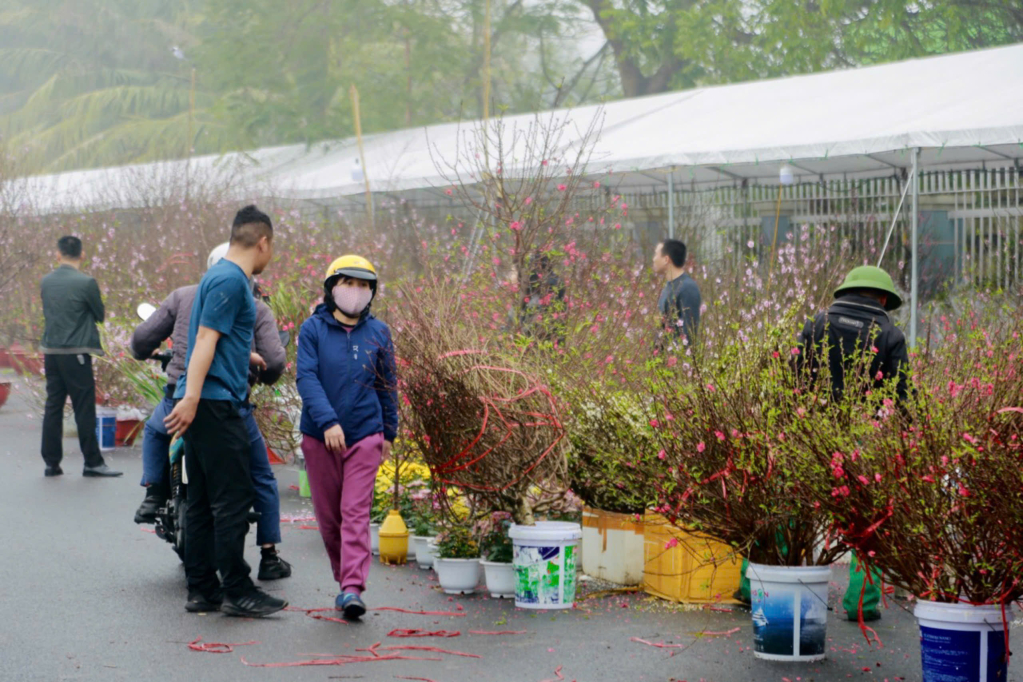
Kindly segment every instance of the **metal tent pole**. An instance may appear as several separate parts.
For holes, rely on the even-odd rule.
[[[668,183],[668,226],[669,238],[674,239],[674,194],[673,177],[674,167],[669,168]]]
[[[911,251],[912,255],[911,274],[911,300],[910,323],[910,336],[909,340],[910,348],[915,348],[917,341],[918,308],[919,270],[919,171],[918,173],[920,148],[918,147],[913,149],[912,160],[911,228]]]

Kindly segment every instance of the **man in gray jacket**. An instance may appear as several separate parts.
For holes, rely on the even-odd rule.
[[[79,442],[84,460],[83,476],[92,477],[114,477],[122,475],[107,466],[100,452],[96,427],[95,386],[91,356],[104,354],[96,325],[103,322],[105,314],[104,304],[96,280],[80,271],[82,260],[82,241],[75,236],[64,236],[58,240],[59,267],[41,280],[41,294],[45,324],[40,350],[43,354],[46,379],[46,400],[43,421],[41,453],[46,465],[45,476],[61,476],[63,472],[61,468],[64,406],[70,395],[77,426]]]
[[[172,343],[172,358],[166,369],[168,379],[165,396],[145,425],[143,435],[143,476],[141,484],[146,487],[147,494],[135,515],[135,523],[154,523],[159,509],[166,503],[169,493],[168,455],[171,439],[164,424],[164,419],[174,407],[173,395],[178,379],[184,374],[191,312],[199,285],[189,285],[175,290],[163,301],[158,309],[134,331],[130,346],[136,359],[143,360],[152,356],[168,337]],[[250,471],[256,494],[254,509],[261,514],[257,524],[257,542],[262,549],[258,578],[263,581],[291,576],[291,566],[279,556],[275,545],[281,542],[280,523],[280,503],[277,482],[268,459],[267,447],[253,415],[251,404],[241,410],[249,435],[251,448]],[[273,314],[268,305],[257,297],[256,302],[257,315],[254,332],[254,350],[251,357],[250,385],[254,379],[271,386],[281,377],[285,369],[286,353],[281,341]],[[225,243],[215,248],[208,258],[207,269],[223,258],[229,245]]]

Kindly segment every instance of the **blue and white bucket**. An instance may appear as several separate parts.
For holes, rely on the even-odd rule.
[[[116,410],[108,408],[102,408],[96,407],[96,435],[100,450],[111,450],[115,448],[116,438]]]
[[[749,563],[746,574],[751,583],[751,609],[752,613],[755,657],[774,661],[819,661],[825,658],[830,566],[807,567],[769,566]]]
[[[968,604],[921,601],[916,606],[914,612],[920,626],[923,682],[1004,682],[1007,678],[1007,663],[1005,653],[1005,633],[1000,605],[973,606]]]
[[[513,524],[508,532],[513,544],[513,564],[516,576],[515,605],[519,608],[546,610],[572,609],[575,601],[578,546],[582,536],[581,524],[565,522],[538,522],[533,526]]]

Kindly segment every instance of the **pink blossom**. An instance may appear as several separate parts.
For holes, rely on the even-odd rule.
[[[700,442],[699,444],[698,442],[697,448],[696,448],[699,453],[703,453],[705,451],[706,447],[704,442]]]
[[[558,191],[563,191],[567,190],[567,185],[563,184],[560,184],[556,186]]]
[[[453,193],[453,189],[449,188],[445,190],[445,194],[449,196],[451,196]]]
[[[678,361],[676,357],[673,356],[668,358],[667,363],[668,367],[674,367],[676,366]]]
[[[795,356],[800,354],[800,349],[797,347],[793,347],[790,351],[791,355]]]
[[[658,428],[660,422],[656,419],[652,419],[650,420],[649,421],[649,425],[654,428]]]
[[[513,221],[509,226],[511,230],[516,231],[518,231],[522,229],[522,224],[518,221]]]
[[[716,430],[715,435],[718,439],[718,440],[723,442],[726,438],[725,434],[721,431],[717,431]]]
[[[601,185],[602,184],[598,181],[594,181],[593,186],[595,188],[599,188]]]
[[[531,205],[532,201],[533,203],[533,198],[531,197],[527,197],[524,201],[525,205]]]
[[[662,450],[659,451],[658,456],[657,454],[658,459],[663,460],[666,458],[666,451],[662,449]]]
[[[677,538],[671,537],[665,544],[665,550],[671,549],[677,546],[679,542]]]

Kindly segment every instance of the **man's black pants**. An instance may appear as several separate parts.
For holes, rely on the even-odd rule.
[[[98,467],[105,463],[100,451],[96,433],[95,386],[91,356],[87,354],[77,355],[63,355],[45,354],[44,359],[46,386],[46,400],[43,419],[41,453],[46,465],[52,467],[59,466],[62,460],[63,419],[66,400],[70,396],[76,421],[79,441],[86,467]]]
[[[188,485],[185,530],[185,568],[189,588],[209,597],[221,585],[216,573],[219,569],[224,592],[231,597],[239,597],[253,589],[249,567],[244,558],[245,537],[248,531],[248,513],[254,501],[254,490],[250,474],[250,444],[248,432],[236,406],[228,401],[199,400],[194,420],[184,434]]]

